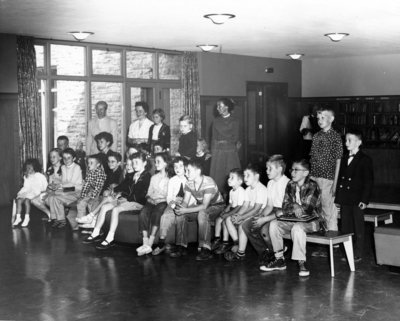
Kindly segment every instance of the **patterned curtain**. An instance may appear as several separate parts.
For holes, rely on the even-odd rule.
[[[21,160],[21,168],[26,159],[31,158],[37,158],[40,162],[42,158],[42,140],[41,117],[41,109],[39,96],[36,79],[36,58],[33,37],[17,37],[17,68],[18,90],[18,103],[19,125],[20,150]]]
[[[197,56],[197,54],[193,52],[185,52],[183,56],[182,80],[183,82],[183,108],[184,114],[189,114],[192,118],[194,123],[194,127],[198,134],[202,133],[201,132],[200,101],[199,74]]]

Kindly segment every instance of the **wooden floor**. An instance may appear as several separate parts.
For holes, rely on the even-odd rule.
[[[259,272],[257,264],[257,259],[252,249],[248,248],[246,261],[238,263],[228,263],[221,256],[207,262],[194,261],[196,246],[191,248],[188,256],[181,259],[172,259],[166,256],[154,257],[137,257],[134,247],[118,246],[105,253],[81,243],[83,236],[68,229],[55,231],[48,227],[37,214],[28,229],[12,229],[10,225],[10,208],[0,208],[0,320],[55,320],[59,321],[82,320],[239,320],[399,320],[400,310],[400,274],[384,266],[376,266],[371,246],[372,240],[368,238],[368,256],[362,263],[356,264],[356,272],[350,272],[347,263],[340,261],[341,253],[335,253],[336,276],[331,279],[328,259],[320,258],[309,258],[308,263],[312,274],[307,278],[298,277],[296,263],[288,259],[288,270],[279,272]],[[371,237],[372,225],[368,224],[367,231]]]

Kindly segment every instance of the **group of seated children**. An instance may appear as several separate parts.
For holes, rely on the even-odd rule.
[[[74,162],[76,154],[69,146],[62,151],[58,148],[52,149],[49,154],[50,165],[46,173],[48,180],[40,172],[40,164],[34,160],[27,160],[24,166],[24,186],[18,194],[16,201],[16,217],[12,225],[26,227],[29,223],[30,202],[46,213],[54,228],[63,228],[66,224],[65,207],[71,207],[67,217],[74,231],[80,228],[93,229],[82,243],[95,245],[98,250],[105,250],[115,245],[114,238],[121,212],[132,211],[139,215],[139,229],[144,242],[137,250],[138,257],[148,254],[159,255],[167,252],[170,257],[177,258],[187,254],[189,223],[197,220],[199,252],[195,259],[201,261],[211,259],[214,254],[223,254],[226,260],[231,262],[244,260],[248,240],[259,255],[259,270],[264,271],[285,270],[285,265],[283,235],[290,234],[293,241],[292,259],[298,261],[300,276],[309,276],[309,271],[306,266],[306,233],[319,230],[324,223],[321,207],[321,191],[316,182],[310,178],[310,163],[306,160],[294,161],[290,170],[291,180],[285,175],[286,163],[282,155],[273,155],[266,161],[266,170],[269,181],[266,187],[260,181],[260,169],[254,165],[249,165],[243,170],[236,168],[231,170],[227,181],[230,188],[228,203],[224,200],[215,182],[204,170],[209,159],[209,154],[204,141],[199,140],[197,151],[192,151],[193,145],[186,141],[191,136],[192,128],[190,118],[183,116],[180,120],[181,132],[179,154],[172,160],[168,151],[158,150],[151,161],[147,153],[138,147],[128,148],[125,169],[121,168],[122,156],[118,153],[111,151],[112,137],[107,133],[101,133],[96,137],[100,153],[87,157],[87,173],[83,181],[81,167]],[[346,136],[346,146],[351,154],[364,155],[359,150],[362,139],[358,132],[349,132]],[[108,212],[111,217],[110,225],[106,235],[102,229]],[[363,209],[368,199],[352,200]],[[298,221],[305,215],[313,215],[316,219],[309,221]],[[22,222],[21,211],[23,203],[26,207],[26,215]],[[294,220],[282,220],[285,215],[293,215]],[[155,172],[152,176],[149,165],[154,162]],[[347,167],[343,165],[340,175],[344,175]],[[77,201],[76,209],[70,205]],[[212,225],[215,233],[212,241]],[[157,147],[157,142],[152,142],[153,147]],[[350,164],[346,155],[346,164]]]

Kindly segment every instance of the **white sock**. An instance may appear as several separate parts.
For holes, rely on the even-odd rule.
[[[154,242],[155,237],[152,235],[151,235],[149,239],[148,244],[151,248]]]
[[[21,214],[16,214],[16,217],[14,223],[13,221],[13,225],[19,225],[17,224],[21,223],[22,219],[21,221]]]
[[[114,233],[109,232],[107,235],[107,236],[105,240],[109,243],[113,241],[114,239]]]
[[[97,237],[100,233],[100,228],[97,228],[95,227],[92,232],[91,236],[93,237]]]
[[[149,238],[147,237],[143,237],[143,245],[149,245]]]
[[[29,214],[25,214],[24,220],[21,226],[24,227],[28,226],[30,220],[30,216]]]

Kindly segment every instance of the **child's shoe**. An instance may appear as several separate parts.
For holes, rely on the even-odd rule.
[[[80,224],[88,224],[92,223],[94,216],[92,213],[89,213],[88,215],[78,218],[76,218],[76,222]]]
[[[229,245],[229,244],[224,242],[221,246],[214,251],[214,253],[218,255],[223,254],[229,251],[230,246]]]
[[[213,258],[213,255],[210,249],[204,248],[202,248],[200,252],[196,257],[197,262],[198,261],[202,261],[209,260]]]
[[[310,275],[310,271],[306,268],[305,261],[300,260],[298,261],[299,271],[299,276],[305,277]]]
[[[26,227],[28,226],[30,221],[30,217],[29,215],[25,215],[25,217],[23,223],[22,222],[21,227]]]
[[[158,246],[152,251],[152,255],[155,256],[162,254],[166,249],[166,246],[165,245],[160,247]]]
[[[245,260],[245,253],[240,253],[238,250],[236,253],[231,251],[229,251],[224,254],[224,258],[228,261],[231,262],[237,261],[241,261]]]
[[[220,238],[218,237],[219,238],[215,238],[211,245],[211,251],[214,251],[221,246],[222,242]]]
[[[21,216],[22,215],[18,214],[17,213],[16,218],[12,225],[14,226],[12,227],[15,227],[19,225],[22,221]]]
[[[140,248],[142,249],[136,252],[138,252],[138,256],[141,256],[146,255],[152,253],[152,248],[148,245],[144,245]]]
[[[281,270],[285,270],[286,269],[286,265],[285,261],[283,257],[281,257],[281,258],[273,260],[266,265],[260,266],[260,270],[269,272],[270,271]]]

